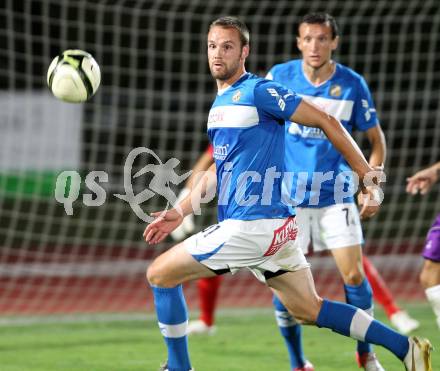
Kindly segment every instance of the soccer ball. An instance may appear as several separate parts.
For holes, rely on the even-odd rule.
[[[67,50],[52,60],[47,73],[47,83],[53,95],[59,99],[67,102],[76,103],[84,102],[95,94],[100,84],[101,76],[99,66],[91,54],[81,50]]]

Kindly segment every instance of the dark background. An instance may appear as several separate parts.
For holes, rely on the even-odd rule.
[[[182,161],[181,173],[190,168],[208,143],[204,134],[207,114],[215,92],[215,86],[207,68],[205,39],[209,22],[221,15],[236,15],[245,20],[251,31],[251,54],[247,64],[248,70],[262,75],[274,64],[298,56],[295,44],[297,22],[304,14],[314,11],[326,11],[335,16],[340,26],[341,40],[335,59],[361,73],[367,81],[373,94],[380,120],[388,140],[387,182],[385,203],[378,218],[366,224],[367,237],[383,246],[391,243],[420,242],[440,205],[437,190],[425,198],[408,199],[404,191],[405,178],[418,168],[440,159],[439,143],[440,41],[440,14],[438,1],[269,1],[216,2],[194,1],[9,1],[0,2],[0,90],[11,93],[21,91],[47,91],[45,76],[50,60],[63,50],[70,48],[84,49],[93,54],[102,70],[102,83],[97,95],[84,106],[83,138],[80,171],[84,174],[91,170],[106,170],[110,177],[109,193],[122,192],[122,166],[130,149],[140,146],[149,147],[163,159],[175,157]],[[39,244],[43,232],[45,244],[60,244],[60,235],[76,236],[73,243],[109,245],[141,245],[140,235],[144,226],[127,205],[112,197],[100,208],[85,208],[77,201],[73,217],[67,217],[62,207],[51,198],[24,198],[10,195],[1,199],[0,226],[0,243],[16,246]],[[210,209],[198,221],[200,225],[215,219],[215,213]],[[147,206],[150,211],[161,205],[161,200],[156,200]],[[38,217],[27,219],[29,209]],[[16,231],[11,237],[11,227]]]

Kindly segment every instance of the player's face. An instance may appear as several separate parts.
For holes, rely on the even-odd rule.
[[[332,39],[332,34],[331,27],[326,24],[314,24],[302,23],[299,28],[299,37],[297,37],[297,45],[302,54],[303,60],[306,65],[315,69],[319,69],[331,60],[332,52],[337,48],[338,38]]]
[[[241,46],[241,44],[238,30],[234,28],[226,28],[218,26],[213,26],[208,34],[208,62],[211,73],[214,78],[221,81],[226,81],[237,76],[234,75],[241,75],[244,71],[244,63],[249,51],[249,46]]]

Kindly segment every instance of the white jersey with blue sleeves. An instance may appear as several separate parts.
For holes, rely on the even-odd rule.
[[[291,187],[292,198],[302,207],[323,207],[342,202],[353,202],[353,196],[340,199],[335,194],[335,180],[339,173],[352,170],[349,165],[320,129],[289,122],[286,126],[286,170],[293,173],[292,185],[305,186],[305,192],[297,192],[296,187]],[[339,120],[350,133],[354,130],[365,131],[377,125],[378,121],[372,97],[365,80],[351,69],[340,64],[336,64],[335,72],[328,80],[317,86],[313,85],[307,78],[303,72],[302,61],[298,59],[274,66],[269,72],[267,77],[276,81],[291,89],[304,99],[313,103]],[[331,178],[320,185],[316,182],[312,187],[313,174],[318,177],[323,173],[322,179]],[[343,191],[350,185],[345,184]],[[304,183],[307,176],[307,184]]]
[[[220,221],[227,219],[250,220],[284,218],[292,214],[290,209],[282,202],[281,193],[282,176],[285,168],[284,159],[284,141],[285,131],[284,124],[294,112],[301,101],[300,97],[278,83],[264,79],[246,72],[240,79],[227,89],[218,94],[210,110],[208,121],[208,134],[213,145],[217,176],[218,216]]]

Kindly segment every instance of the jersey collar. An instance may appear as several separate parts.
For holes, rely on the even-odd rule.
[[[324,85],[333,78],[336,73],[338,69],[338,63],[334,62],[335,63],[335,67],[333,71],[329,77],[325,80],[319,84],[314,84],[308,77],[304,70],[303,64],[303,60],[301,60],[301,72],[304,78],[312,87],[317,88],[318,88]]]
[[[236,85],[242,81],[242,79],[243,81],[245,76],[246,78],[249,74],[249,72],[245,72],[231,85],[225,88],[218,90],[218,93],[216,93],[220,96],[222,95],[228,90],[232,87]]]

